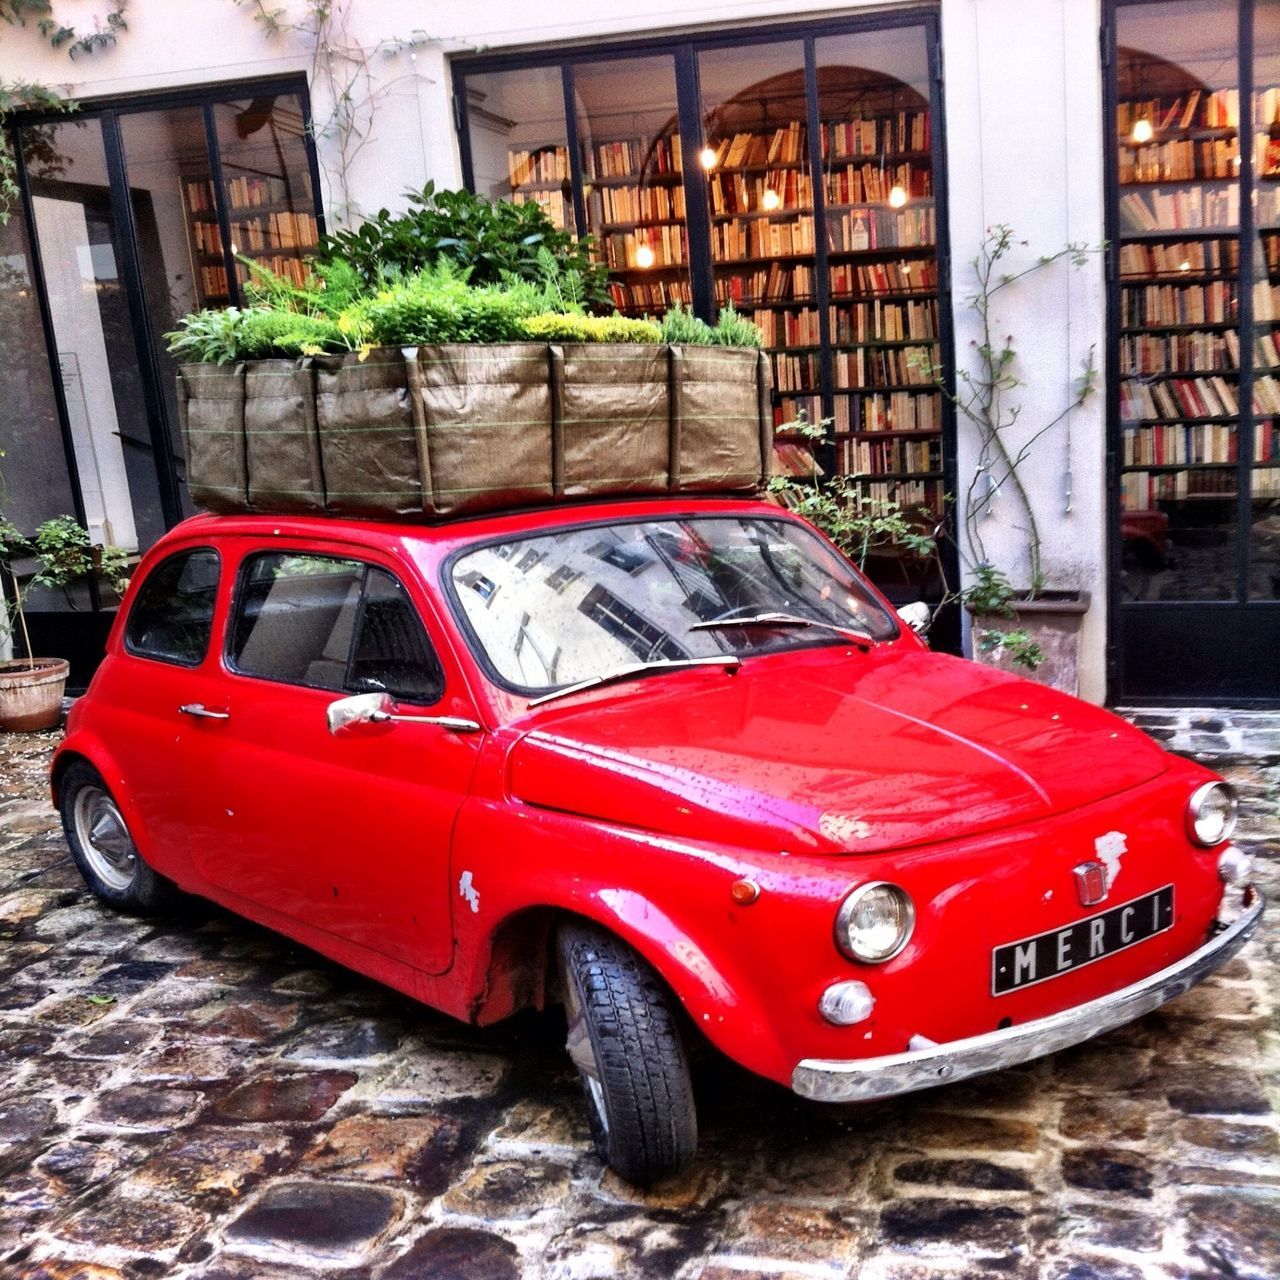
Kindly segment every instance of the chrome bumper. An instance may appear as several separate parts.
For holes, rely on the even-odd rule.
[[[792,1078],[792,1090],[807,1098],[825,1102],[868,1101],[926,1088],[1006,1067],[1069,1047],[1146,1014],[1197,984],[1234,957],[1254,931],[1264,910],[1264,899],[1255,887],[1250,889],[1250,904],[1239,917],[1195,951],[1173,965],[1116,992],[1038,1020],[912,1052],[855,1060],[805,1059],[796,1066]]]

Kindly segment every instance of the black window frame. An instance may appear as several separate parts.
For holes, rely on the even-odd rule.
[[[424,639],[440,673],[440,692],[429,702],[390,693],[397,703],[424,708],[439,705],[448,691],[448,682],[438,645],[433,638],[422,611],[414,599],[402,575],[385,564],[358,554],[346,555],[330,550],[318,552],[308,548],[287,547],[257,547],[245,552],[236,571],[236,578],[223,632],[221,663],[227,673],[237,678],[263,681],[267,683],[337,698],[356,695],[369,690],[352,690],[347,687],[364,618],[369,574],[371,570],[381,571],[393,580],[405,597],[421,627]],[[271,556],[278,557],[293,556],[358,564],[361,569],[356,614],[347,653],[342,687],[336,690],[298,680],[284,679],[242,669],[234,663],[233,650],[236,630],[253,566],[256,561]]]
[[[131,601],[122,632],[122,647],[126,653],[141,660],[159,662],[193,671],[205,664],[214,648],[213,641],[217,618],[218,600],[222,585],[224,562],[221,552],[213,545],[199,545],[176,549],[150,568]],[[217,563],[217,581],[214,588],[213,605],[209,620],[209,633],[205,640],[203,651],[197,660],[189,662],[148,652],[136,646],[129,635],[145,593],[159,572],[175,560],[203,552],[212,553]]]

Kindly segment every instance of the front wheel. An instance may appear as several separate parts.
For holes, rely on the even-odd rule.
[[[118,805],[98,772],[85,762],[75,762],[68,767],[59,787],[59,809],[71,854],[88,887],[100,900],[119,911],[143,916],[161,913],[174,905],[179,896],[175,887],[145,864],[138,853]]]
[[[625,1180],[643,1186],[678,1172],[691,1162],[697,1146],[696,1114],[687,1059],[669,995],[657,975],[630,947],[595,926],[575,924],[562,928],[559,940],[568,1027],[567,1048],[583,1082],[594,1144],[602,1159]]]

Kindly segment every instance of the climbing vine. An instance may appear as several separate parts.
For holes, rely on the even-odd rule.
[[[127,29],[125,15],[128,0],[112,0],[105,14],[95,18],[92,31],[83,32],[65,22],[54,12],[52,0],[0,0],[0,19],[11,27],[33,28],[51,48],[65,52],[71,58],[114,46],[119,35]],[[13,205],[20,197],[16,163],[8,125],[14,111],[36,108],[48,111],[71,112],[77,110],[77,102],[36,81],[0,82],[0,224],[8,222]]]

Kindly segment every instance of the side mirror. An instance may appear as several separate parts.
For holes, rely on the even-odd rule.
[[[914,633],[921,634],[927,629],[931,620],[931,612],[928,605],[920,600],[900,607],[896,611],[899,617]]]
[[[392,715],[393,701],[387,693],[373,692],[341,698],[329,704],[326,713],[328,729],[333,736],[367,736],[388,732],[392,727]]]

